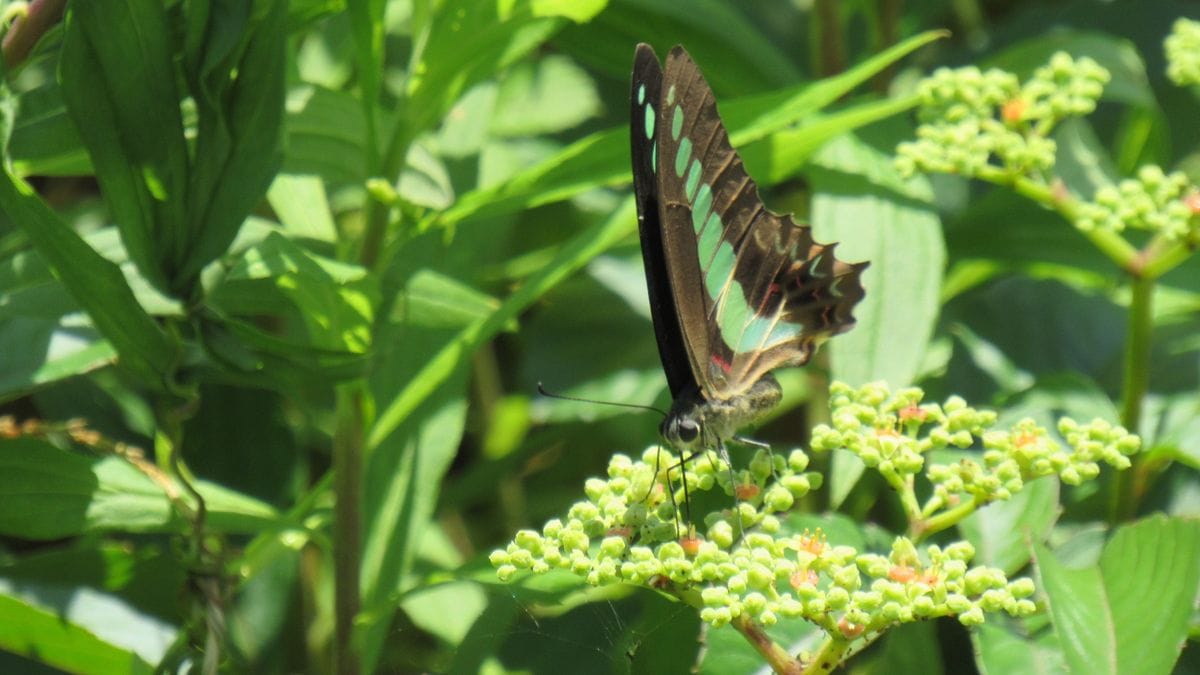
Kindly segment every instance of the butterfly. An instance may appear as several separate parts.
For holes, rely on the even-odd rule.
[[[650,45],[637,45],[631,85],[631,157],[642,251],[652,316],[660,356],[673,403],[659,430],[667,442],[679,451],[719,448],[778,404],[782,390],[770,372],[780,367],[804,365],[823,341],[854,326],[853,307],[865,297],[860,276],[867,263],[847,263],[834,258],[835,245],[814,243],[810,228],[766,209],[719,117],[714,96],[696,64],[680,45],[671,49],[663,68]]]

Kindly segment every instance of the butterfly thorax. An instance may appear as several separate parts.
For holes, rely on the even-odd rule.
[[[739,430],[759,420],[781,400],[782,392],[779,383],[768,374],[758,381],[746,393],[727,399],[705,399],[697,389],[687,389],[676,396],[670,411],[660,428],[663,438],[677,450],[713,448],[735,436]]]

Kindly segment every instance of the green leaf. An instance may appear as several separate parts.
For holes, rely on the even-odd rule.
[[[59,612],[48,611],[25,601],[0,594],[0,623],[6,627],[0,634],[0,649],[73,673],[94,673],[98,675],[149,674],[154,672],[153,667],[137,656],[133,651],[114,646],[64,618]]]
[[[120,230],[130,256],[144,276],[163,291],[171,291],[180,248],[186,244],[188,162],[167,21],[163,4],[154,0],[132,0],[111,6],[94,3],[79,4],[68,14],[60,62],[61,89],[68,111],[90,155],[107,206]]]
[[[556,16],[566,17],[577,23],[584,23],[592,19],[608,5],[608,0],[531,0],[532,11],[534,15],[543,17]]]
[[[161,389],[175,365],[175,348],[153,319],[139,305],[118,267],[101,256],[64,223],[34,194],[27,184],[14,177],[6,170],[0,178],[0,201],[7,216],[20,225],[61,282],[88,314],[99,331],[112,345],[120,356],[120,362],[150,387]]]
[[[494,112],[490,121],[490,131],[497,136],[521,136],[560,132],[574,127],[600,112],[601,104],[596,88],[586,72],[565,56],[549,55],[535,62],[516,64],[503,78],[498,89]]]
[[[466,392],[469,361],[465,357],[452,364],[433,392],[415,407],[400,426],[373,445],[366,459],[363,505],[366,516],[362,560],[362,613],[355,629],[363,641],[363,662],[374,664],[388,630],[398,587],[411,571],[418,546],[432,519],[444,476],[458,450],[466,420]],[[371,379],[376,396],[400,390],[416,378],[429,358],[446,342],[444,332],[410,326],[391,330],[403,338],[404,349],[391,352],[388,358],[376,362]]]
[[[1002,675],[1010,673],[1055,673],[1066,672],[1063,655],[1057,644],[1053,632],[1044,625],[1035,630],[1033,624],[1046,622],[1043,617],[1033,617],[1022,622],[995,615],[989,615],[987,622],[971,630],[971,638],[976,648],[976,662],[983,675]]]
[[[267,194],[268,200],[288,235],[292,237],[331,243],[337,239],[337,229],[327,200],[324,183],[316,176],[281,173],[276,175]]]
[[[1090,201],[1098,188],[1108,185],[1115,185],[1120,178],[1110,156],[1090,124],[1085,119],[1071,118],[1057,128],[1054,137],[1057,147],[1055,166],[1055,176],[1060,178],[1070,191],[1082,199]]]
[[[287,142],[282,171],[286,173],[316,175],[333,184],[348,183],[360,183],[367,178],[365,152],[366,125],[363,113],[356,99],[349,94],[308,85],[290,89],[287,98],[287,117],[285,126]]]
[[[214,12],[204,3],[188,4],[189,41],[185,64],[198,116],[193,167],[188,188],[187,232],[184,251],[177,251],[177,266],[172,271],[173,290],[188,298],[202,268],[226,252],[248,214],[260,202],[281,162],[284,97],[284,72],[286,61],[284,50],[286,1],[267,0],[250,4],[235,3]]]
[[[415,272],[395,300],[390,318],[391,322],[412,324],[432,328],[460,328],[491,314],[500,305],[497,300],[449,276],[430,269],[422,269]],[[515,321],[506,325],[505,330],[515,329]]]
[[[51,81],[19,95],[18,111],[8,149],[8,156],[16,175],[69,176],[89,174],[94,170],[79,134],[66,109],[58,82]]]
[[[830,342],[834,378],[854,384],[884,379],[894,388],[910,385],[918,371],[938,316],[940,287],[945,256],[939,221],[929,202],[929,185],[923,180],[904,182],[898,177],[886,155],[848,135],[822,148],[810,173],[814,189],[812,216],[815,238],[822,242],[839,242],[837,257],[850,261],[871,261],[862,279],[867,295],[856,309],[857,327]]]
[[[280,297],[286,298],[294,311],[287,313],[303,326],[304,338],[297,346],[359,354],[369,350],[372,314],[378,292],[363,268],[318,257],[277,232],[272,232],[262,241],[246,250],[212,294],[213,305],[235,314],[284,314],[278,302]]]
[[[410,145],[406,161],[396,184],[396,192],[399,197],[411,205],[433,209],[445,209],[453,203],[455,194],[446,167],[424,142],[417,142]]]
[[[1105,548],[1098,563],[1074,569],[1063,566],[1054,553],[1039,544],[1034,546],[1038,575],[1059,641],[1071,673],[1170,673],[1187,636],[1190,618],[1196,603],[1200,572],[1200,522],[1190,519],[1155,516],[1118,529]]]
[[[162,487],[125,460],[115,457],[90,457],[60,450],[47,442],[30,438],[0,440],[0,533],[35,540],[51,540],[91,532],[115,530],[131,532],[175,532],[182,527]],[[254,532],[275,523],[276,515],[269,506],[220,487],[201,482],[196,487],[205,498],[208,511],[208,523],[216,532]],[[171,489],[182,494],[183,488],[176,484]]]

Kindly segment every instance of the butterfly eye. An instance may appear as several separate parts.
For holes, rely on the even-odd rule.
[[[700,433],[700,427],[698,423],[693,420],[685,419],[679,422],[676,429],[677,435],[680,441],[689,445],[699,437]]]

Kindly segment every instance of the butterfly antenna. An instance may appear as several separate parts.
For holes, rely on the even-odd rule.
[[[668,414],[660,409],[652,406],[590,399],[560,394],[551,392],[545,388],[541,382],[538,382],[537,387],[538,392],[542,395],[551,398],[601,405],[605,405],[651,411],[656,412],[665,418]]]

